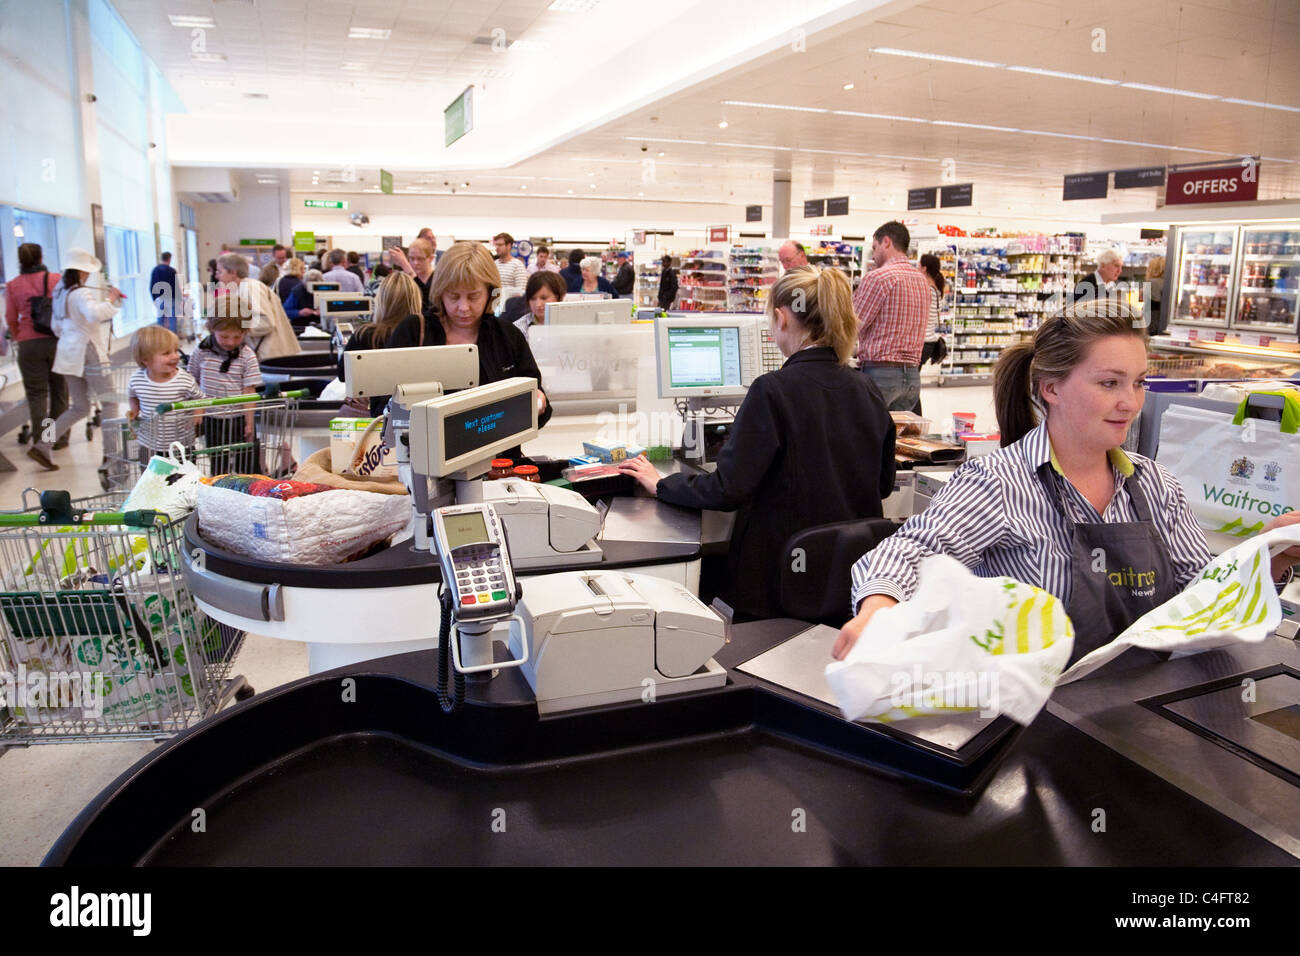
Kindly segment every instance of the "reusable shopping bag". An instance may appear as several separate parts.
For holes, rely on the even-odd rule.
[[[1300,542],[1300,525],[1289,525],[1255,536],[1215,557],[1203,570],[1196,581],[1173,598],[1142,616],[1112,642],[1082,657],[1057,682],[1063,684],[1085,676],[1131,647],[1171,652],[1177,656],[1227,646],[1234,643],[1262,641],[1281,622],[1282,610],[1271,575],[1270,557]]]
[[[173,522],[185,517],[197,506],[200,471],[195,463],[187,459],[184,446],[179,442],[173,442],[167,455],[154,455],[122,507],[124,511],[149,509],[164,512]]]
[[[1252,393],[1280,396],[1284,403],[1281,423],[1245,417],[1249,397],[1241,402],[1234,416],[1175,404],[1166,410],[1162,419],[1158,459],[1181,483],[1195,518],[1205,531],[1245,538],[1257,534],[1271,518],[1300,507],[1300,444],[1295,433],[1300,421],[1300,393],[1290,390]]]
[[[980,578],[953,558],[935,554],[920,563],[918,588],[912,599],[875,613],[844,661],[828,664],[825,675],[845,718],[889,722],[911,717],[976,711],[988,717],[1004,714],[1027,726],[1042,708],[1071,654],[1075,634],[1061,601],[1044,590],[1005,577]]]

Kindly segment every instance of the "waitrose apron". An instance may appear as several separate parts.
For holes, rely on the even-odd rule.
[[[1178,594],[1168,550],[1152,521],[1149,504],[1134,475],[1124,484],[1139,520],[1113,523],[1075,523],[1067,513],[1059,486],[1046,472],[1039,472],[1049,497],[1071,532],[1072,589],[1066,610],[1075,630],[1074,647],[1067,666],[1110,641],[1144,614]]]

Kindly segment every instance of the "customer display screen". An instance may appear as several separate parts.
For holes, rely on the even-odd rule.
[[[443,429],[444,457],[448,462],[488,445],[504,437],[516,435],[531,428],[535,392],[529,391],[491,404],[482,406],[470,411],[449,413],[444,419]]]
[[[334,282],[316,282],[311,286],[311,291],[316,292],[335,292],[340,291],[340,283]]]
[[[367,299],[325,299],[325,311],[332,313],[349,312],[358,312],[362,313],[371,311],[371,302]]]
[[[448,547],[454,549],[467,545],[486,542],[488,539],[485,521],[481,513],[471,511],[471,513],[443,515],[442,519]]]
[[[671,328],[667,329],[667,348],[670,384],[672,388],[741,386],[741,362],[740,331],[737,327],[691,328]]]

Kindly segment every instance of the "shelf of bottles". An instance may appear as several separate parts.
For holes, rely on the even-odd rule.
[[[651,264],[637,264],[636,269],[636,284],[634,292],[635,301],[638,307],[657,308],[658,304],[658,289],[661,276],[661,267],[659,259],[655,259]]]
[[[808,244],[806,254],[810,264],[820,267],[831,267],[840,268],[849,276],[851,285],[855,290],[863,275],[862,258],[863,246],[842,242],[822,241]]]
[[[681,257],[681,265],[678,271],[679,291],[672,308],[682,311],[728,311],[728,269],[727,254],[718,250],[695,250]]]
[[[728,258],[728,303],[731,311],[760,312],[766,310],[767,298],[780,273],[779,261],[774,250],[760,247],[731,248]]]
[[[1039,326],[1044,313],[1054,311],[1074,287],[1078,259],[1082,258],[1085,236],[1069,234],[1058,236],[1035,236],[1010,239],[954,239],[954,282],[951,311],[949,353],[942,368],[940,384],[974,384],[988,382],[1001,351],[1030,335]]]

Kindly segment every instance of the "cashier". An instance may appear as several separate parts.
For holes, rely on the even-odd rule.
[[[882,494],[893,488],[895,428],[876,385],[846,365],[855,347],[857,327],[849,281],[841,271],[809,268],[789,272],[776,282],[768,299],[768,320],[772,337],[786,359],[780,370],[756,377],[736,414],[732,434],[719,453],[714,473],[662,477],[643,456],[622,464],[621,469],[662,501],[694,508],[738,512],[730,542],[727,585],[718,595],[736,611],[736,620],[779,616],[778,583],[788,541],[797,532],[823,523],[882,517]]]
[[[961,466],[928,508],[858,561],[852,570],[852,605],[857,614],[842,628],[832,654],[842,660],[876,611],[910,598],[916,589],[919,563],[937,552],[958,559],[980,577],[1006,576],[1045,589],[1064,602],[1076,633],[1071,663],[1114,638],[1137,619],[1190,585],[1212,556],[1179,482],[1160,464],[1120,448],[1144,403],[1148,337],[1140,314],[1117,302],[1090,300],[1074,304],[1042,325],[1032,340],[1004,349],[994,371],[994,399],[1003,448]],[[1288,582],[1299,553],[1286,552],[1273,560],[1274,579]],[[1274,520],[1266,529],[1300,521],[1300,514],[1291,513]]]
[[[410,315],[393,330],[386,343],[387,348],[472,344],[478,346],[480,386],[514,377],[529,377],[538,380],[537,398],[539,427],[549,421],[552,411],[541,385],[541,375],[526,338],[514,325],[500,322],[494,316],[495,299],[500,287],[499,273],[491,254],[479,243],[464,241],[454,244],[441,258],[430,282],[429,307],[420,315]]]

